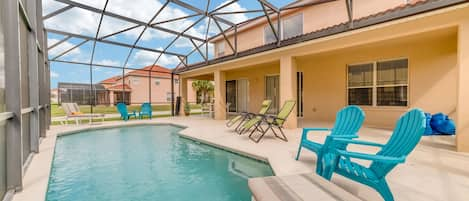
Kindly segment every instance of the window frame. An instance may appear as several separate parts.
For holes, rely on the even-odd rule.
[[[280,20],[280,27],[277,28],[279,31],[280,36],[280,40],[284,40],[284,27],[283,23],[285,22],[285,19],[287,19],[295,17],[301,15],[301,25],[302,33],[299,35],[304,34],[304,14],[305,13],[301,12],[288,16],[287,16],[284,18],[281,17]],[[263,43],[264,45],[267,44],[266,41],[266,29],[269,29],[271,32],[271,28],[268,22],[267,24],[262,27],[263,37]],[[278,24],[278,19],[274,20],[273,19],[272,24],[275,26],[279,25]],[[292,37],[294,37],[293,35]],[[275,42],[274,40],[273,42]]]
[[[281,39],[284,40],[285,38],[285,33],[284,24],[286,20],[299,16],[301,16],[301,33],[299,35],[304,34],[304,14],[301,12],[290,16],[284,17],[286,18],[281,18],[280,33],[281,31]],[[295,36],[291,36],[290,38],[298,36],[298,35]]]
[[[215,47],[216,51],[216,57],[220,57],[225,56],[225,41],[222,40],[222,41],[216,43],[216,49]],[[221,45],[224,48],[220,48]],[[223,49],[222,50],[222,51],[219,50]]]
[[[262,29],[263,35],[263,43],[264,45],[267,44],[266,39],[266,34],[267,36],[266,29],[267,29],[271,31],[272,31],[270,26],[268,22],[267,24],[263,26],[263,31]],[[280,29],[280,39],[282,39],[282,33],[281,26],[282,28],[282,23],[280,23],[280,28],[277,28],[277,30]],[[278,24],[276,19],[275,21],[272,21],[272,24],[275,26],[279,25]],[[275,42],[275,41],[271,42],[268,44]]]
[[[410,71],[410,59],[406,57],[399,57],[395,58],[389,59],[384,59],[372,61],[356,63],[346,64],[346,78],[345,82],[346,86],[346,104],[349,105],[349,88],[369,88],[367,87],[349,87],[349,67],[351,66],[367,64],[373,64],[372,72],[373,76],[372,81],[373,81],[372,88],[372,105],[359,105],[360,107],[369,108],[402,108],[406,109],[410,107],[411,103],[410,90],[411,92],[410,85],[411,80]],[[378,85],[378,75],[377,64],[381,62],[397,61],[400,60],[407,60],[407,84],[382,85]],[[404,106],[378,105],[378,96],[377,92],[379,87],[394,87],[397,86],[407,86],[407,104]]]

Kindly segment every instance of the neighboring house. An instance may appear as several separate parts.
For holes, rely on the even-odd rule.
[[[147,66],[141,69],[129,71],[123,76],[114,76],[92,85],[94,89],[90,93],[90,84],[74,83],[59,83],[59,102],[76,102],[79,104],[114,105],[120,102],[124,102],[128,104],[139,104],[152,101],[152,104],[166,104],[171,103],[171,70],[160,66],[154,65],[156,66]],[[175,97],[179,96],[179,79],[176,74],[174,81]],[[196,102],[196,92],[191,88],[188,102]],[[89,98],[91,94],[95,93],[94,100]],[[192,81],[187,81],[191,86]],[[150,70],[152,70],[150,75]]]
[[[241,24],[237,28],[237,54],[233,54],[233,50],[221,34],[212,39],[216,58],[207,62],[196,63],[177,70],[182,80],[195,79],[201,77],[215,81],[216,119],[225,119],[225,104],[230,103],[231,112],[257,111],[263,99],[271,99],[274,103],[271,112],[276,112],[285,100],[293,99],[298,101],[297,108],[287,121],[286,127],[296,127],[298,122],[313,121],[333,121],[338,110],[347,105],[360,105],[366,113],[366,125],[378,127],[393,127],[400,115],[410,108],[418,107],[430,113],[443,112],[456,120],[459,133],[469,133],[469,117],[464,111],[469,111],[469,43],[469,2],[452,0],[367,0],[353,1],[352,11],[349,18],[346,0],[322,1],[318,4],[292,9],[282,12],[280,23],[280,39],[278,43],[265,16]],[[290,6],[320,2],[312,0],[304,0]],[[235,40],[233,32],[228,32],[226,36],[232,44]],[[275,28],[277,23],[277,14],[270,16]]]
[[[110,104],[115,104],[122,101],[125,96],[125,103],[138,104],[151,100],[152,103],[160,104],[166,104],[171,102],[171,70],[157,65],[152,66],[147,66],[138,70],[132,70],[125,74],[123,78],[121,76],[117,76],[109,78],[100,82],[109,92]],[[179,96],[179,78],[176,74],[174,78],[175,97]],[[195,102],[195,94],[190,96],[189,102]]]

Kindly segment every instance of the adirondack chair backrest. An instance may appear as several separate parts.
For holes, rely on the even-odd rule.
[[[351,105],[344,108],[337,112],[335,122],[330,135],[331,137],[335,137],[343,135],[356,135],[361,127],[365,119],[365,114],[361,108],[357,106]],[[346,149],[347,143],[334,142],[333,147],[337,149]],[[325,143],[325,147],[329,147],[330,143],[330,139],[328,138]]]
[[[123,116],[124,116],[128,115],[127,106],[123,103],[118,103],[117,106],[118,112]]]
[[[279,125],[284,125],[282,124],[286,121],[283,119],[287,119],[287,118],[290,114],[294,108],[296,101],[294,100],[287,100],[285,102],[277,116],[276,123]]]
[[[259,114],[266,114],[266,113],[269,109],[271,105],[272,101],[270,100],[265,100],[262,102],[261,109],[259,112]]]
[[[334,136],[343,135],[353,135],[357,134],[363,123],[365,118],[365,115],[363,111],[360,107],[351,105],[353,106],[347,106],[342,109],[336,114],[336,118],[332,131],[330,135]]]
[[[143,103],[141,106],[141,111],[144,112],[148,112],[152,111],[152,107],[151,107],[150,103]]]
[[[412,109],[402,116],[397,123],[392,135],[387,143],[376,155],[395,157],[406,157],[416,146],[420,140],[426,126],[426,121],[425,116],[423,111],[419,109]],[[370,165],[370,169],[374,171],[380,179],[383,177],[397,165],[392,163],[374,162]]]

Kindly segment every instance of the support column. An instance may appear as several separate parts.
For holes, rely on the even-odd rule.
[[[223,72],[219,70],[218,70],[214,72],[215,89],[214,90],[215,101],[214,105],[215,119],[218,120],[225,120],[226,118],[226,85],[225,72]]]
[[[115,101],[114,96],[114,91],[109,91],[109,102],[110,106],[113,106],[114,104],[114,99]]]
[[[285,101],[290,100],[296,100],[297,96],[296,95],[296,74],[297,70],[296,63],[295,59],[291,56],[282,56],[280,59],[280,106],[281,108]],[[295,106],[284,125],[284,127],[292,129],[297,128],[297,111]]]
[[[6,125],[6,177],[7,189],[19,191],[22,189],[23,168],[22,159],[22,145],[21,106],[22,97],[21,99],[20,61],[19,32],[18,34],[19,26],[18,20],[19,14],[19,8],[18,1],[14,0],[5,0],[0,11],[0,20],[3,20],[3,24],[5,33],[5,50],[9,50],[4,52],[5,56],[5,95],[6,111],[14,113],[14,118],[8,121]]]
[[[466,20],[460,24],[458,30],[458,83],[456,117],[456,125],[457,129],[456,136],[456,143],[457,151],[462,152],[469,152],[469,20]]]
[[[180,78],[179,86],[180,88],[180,92],[181,102],[179,110],[179,114],[184,114],[184,108],[185,104],[188,99],[187,100],[188,80],[187,78]]]

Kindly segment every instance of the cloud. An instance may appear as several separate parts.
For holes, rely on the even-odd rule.
[[[46,20],[44,25],[48,28],[62,30],[73,33],[81,34],[94,37],[96,33],[100,17],[99,13],[96,13],[75,7],[65,12]],[[147,23],[162,6],[162,2],[155,0],[139,0],[138,3],[131,3],[127,0],[113,0],[108,4],[107,11],[135,19]],[[107,35],[135,25],[135,24],[106,16],[104,16],[100,31],[100,36]],[[169,3],[154,21],[155,22],[191,15],[191,14],[177,7],[174,3]],[[200,16],[157,25],[164,28],[180,32],[186,29],[194,23]],[[132,60],[137,60],[132,64],[147,65],[152,65],[159,54],[145,51],[137,51]],[[145,31],[141,38],[142,41],[147,41],[161,39],[173,39],[175,35],[150,28]],[[187,30],[186,34],[201,38],[205,38],[205,32],[207,28],[208,20],[206,17],[202,22]],[[159,64],[165,66],[178,64],[179,60],[176,56],[164,55],[159,59]],[[56,3],[52,0],[44,0],[43,7],[45,12],[51,12],[64,6],[62,3]],[[233,22],[238,23],[249,19],[245,14],[237,14],[235,15],[221,15],[221,17]],[[183,37],[175,42],[174,47],[179,48],[189,48],[194,49],[193,44]],[[220,10],[220,12],[242,11],[247,9],[237,2]],[[50,50],[48,54],[53,55],[59,53],[74,45],[68,42],[64,43]],[[144,27],[140,27],[121,34],[128,39],[136,39]],[[77,48],[67,54],[67,56],[74,56],[73,60],[85,59],[84,52]],[[104,1],[88,0],[80,0],[81,3],[102,9]],[[212,21],[210,33],[219,33],[218,29]],[[227,0],[217,6],[217,8],[231,1]],[[115,61],[108,60],[106,64],[116,64]],[[50,42],[58,41],[54,39],[49,39]],[[221,24],[223,28],[227,28],[227,25]]]
[[[60,75],[57,73],[53,71],[50,71],[50,77],[53,78],[58,78]]]
[[[49,50],[48,51],[49,56],[54,57],[68,50],[76,45],[73,44],[67,41],[65,41],[59,45]],[[71,57],[75,57],[80,55],[82,52],[80,48],[75,48],[63,56],[65,56],[66,55]],[[55,44],[61,40],[51,38],[49,39],[48,40],[48,46]]]
[[[237,14],[223,15],[219,15],[219,17],[235,23],[239,23],[245,21],[249,19],[247,15],[243,13],[244,14]],[[219,10],[218,12],[227,12],[244,11],[248,10],[240,5],[239,2],[235,2],[226,7]],[[216,7],[218,8],[232,1],[226,1]]]
[[[119,66],[122,64],[119,61],[107,59],[103,59],[103,60],[94,61],[94,64],[98,64],[112,66]]]
[[[155,61],[159,55],[159,53],[156,53],[147,51],[139,50],[134,55],[132,61],[133,59],[132,65],[135,66],[145,66],[152,65]],[[176,65],[180,62],[178,58],[174,56],[163,54],[160,58],[157,64],[163,66],[167,67],[168,66],[172,66]]]

